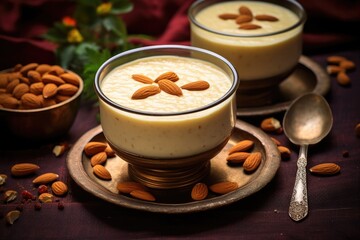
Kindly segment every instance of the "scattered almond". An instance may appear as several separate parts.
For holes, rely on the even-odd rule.
[[[50,203],[54,201],[54,196],[50,193],[43,193],[41,194],[40,194],[38,198],[40,202],[45,203]]]
[[[237,164],[244,163],[245,160],[249,157],[250,153],[248,152],[235,152],[233,153],[229,155],[228,155],[227,159],[226,159],[228,163]]]
[[[84,148],[84,151],[87,156],[92,156],[100,152],[104,152],[108,145],[106,144],[108,143],[93,141],[91,141],[86,144]]]
[[[278,146],[278,149],[280,153],[282,159],[285,160],[290,158],[291,154],[291,153],[290,149],[284,146]]]
[[[206,198],[208,194],[208,188],[206,184],[202,183],[197,183],[192,189],[191,194],[191,198],[196,201],[202,200]]]
[[[210,186],[209,189],[213,192],[217,194],[225,194],[233,191],[239,188],[238,183],[229,181],[225,181],[223,182],[217,183]]]
[[[63,196],[64,195],[68,192],[68,187],[64,182],[60,181],[58,181],[54,182],[51,186],[52,191],[55,195],[59,196]]]
[[[355,63],[352,61],[348,60],[344,60],[339,63],[339,67],[346,70],[351,70],[355,68]]]
[[[191,91],[200,91],[208,89],[210,86],[210,84],[206,81],[198,80],[200,81],[191,82],[180,87],[183,89]]]
[[[13,190],[8,190],[4,192],[3,197],[4,201],[7,203],[8,203],[15,200],[16,199],[18,194],[17,191]]]
[[[118,189],[120,193],[128,194],[133,191],[136,190],[146,191],[146,188],[141,184],[137,182],[129,181],[125,182],[119,182],[117,185],[117,189]]]
[[[254,141],[250,140],[243,140],[239,142],[229,149],[229,154],[231,154],[235,152],[244,152],[250,150],[254,145]]]
[[[262,129],[267,132],[273,132],[279,130],[281,128],[281,124],[280,121],[275,118],[271,117],[269,118],[267,118],[262,121],[260,126],[261,128]]]
[[[273,137],[270,137],[273,142],[278,146],[282,145],[281,144],[281,142],[277,139]]]
[[[90,160],[91,164],[91,166],[94,166],[99,164],[103,165],[107,160],[107,156],[106,152],[100,152],[92,156]]]
[[[338,73],[343,71],[343,70],[340,66],[334,65],[328,65],[326,69],[328,74],[332,75],[334,74],[338,74]]]
[[[351,81],[349,76],[344,72],[342,71],[341,73],[340,71],[337,75],[337,79],[336,77],[338,84],[345,86],[350,85]]]
[[[95,165],[93,168],[93,173],[99,178],[103,180],[111,180],[112,178],[111,174],[110,173],[104,166],[100,165]]]
[[[337,174],[340,170],[340,166],[334,163],[323,163],[314,166],[310,168],[310,172],[314,174],[325,175],[333,175]]]
[[[20,164],[16,164],[11,167],[11,174],[14,176],[26,176],[34,173],[41,168],[37,165],[32,163],[18,163]]]
[[[133,79],[139,82],[146,84],[152,84],[154,81],[150,78],[144,75],[140,74],[134,74],[132,75],[132,79]]]
[[[12,225],[20,216],[21,212],[18,210],[11,210],[13,211],[9,211],[6,215],[5,218],[7,223]]]
[[[32,181],[34,185],[35,184],[47,184],[54,181],[58,179],[59,175],[54,173],[46,173],[44,174],[43,174],[37,177]]]
[[[157,94],[161,92],[160,88],[158,86],[150,85],[151,86],[146,86],[141,88],[134,92],[134,93],[131,98],[135,100],[140,99],[144,99],[150,96],[156,95]]]
[[[173,81],[165,79],[162,79],[157,82],[161,90],[169,94],[177,96],[182,96],[182,92],[181,88],[176,85]]]
[[[326,59],[329,64],[338,64],[342,61],[347,60],[345,57],[341,56],[328,56],[330,57],[326,57],[328,58]]]
[[[166,72],[162,74],[155,79],[155,81],[156,83],[160,81],[161,80],[165,79],[170,81],[175,82],[179,80],[179,78],[177,74],[173,72]]]
[[[65,152],[69,147],[70,146],[66,143],[60,143],[62,144],[55,145],[52,151],[55,156],[58,157],[64,154]]]
[[[248,172],[252,172],[256,170],[259,166],[261,162],[262,156],[263,155],[259,152],[252,152],[244,162],[243,165],[244,170]]]
[[[135,190],[130,192],[130,195],[135,198],[146,201],[156,201],[156,198],[150,193],[146,191],[140,190]]]

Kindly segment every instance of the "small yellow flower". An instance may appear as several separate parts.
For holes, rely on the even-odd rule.
[[[108,3],[103,3],[98,6],[96,10],[97,14],[99,15],[103,15],[107,14],[111,11],[112,7],[112,3],[110,2],[106,2]]]
[[[81,34],[78,30],[79,29],[73,28],[75,29],[71,29],[68,33],[67,37],[67,41],[70,43],[78,43],[83,41],[83,38]]]

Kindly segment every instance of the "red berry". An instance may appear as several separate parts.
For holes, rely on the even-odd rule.
[[[40,185],[38,188],[38,194],[47,193],[48,191],[48,187],[45,185]]]
[[[26,190],[23,190],[21,194],[23,198],[23,199],[27,200],[30,199],[31,200],[35,198],[33,195],[33,194]]]

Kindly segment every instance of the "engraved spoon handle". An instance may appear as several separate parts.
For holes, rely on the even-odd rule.
[[[297,169],[295,183],[290,203],[289,210],[289,216],[295,221],[299,221],[307,216],[308,212],[308,202],[307,191],[306,174],[307,156],[307,152],[308,146],[303,144],[300,148],[299,157],[297,163]]]

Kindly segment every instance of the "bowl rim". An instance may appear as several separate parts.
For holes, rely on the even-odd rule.
[[[83,79],[76,73],[70,70],[66,69],[64,69],[66,72],[71,73],[75,75],[79,78],[80,82],[79,81],[78,91],[72,96],[68,99],[66,100],[47,107],[44,107],[32,109],[16,109],[4,108],[0,108],[0,111],[6,112],[21,113],[30,113],[41,112],[53,109],[58,108],[78,98],[82,94],[84,86]],[[7,69],[0,71],[0,73],[2,73],[10,71],[12,69]]]

